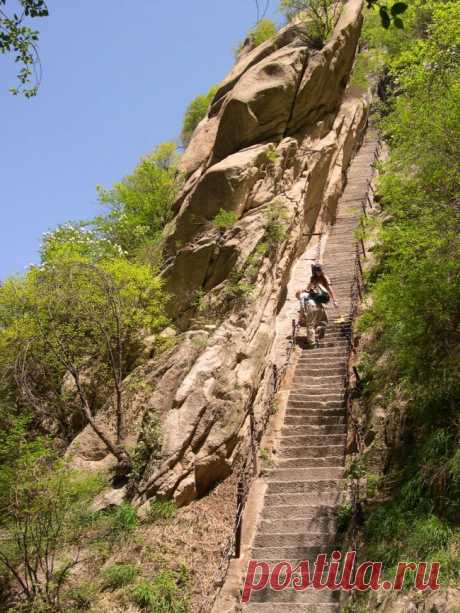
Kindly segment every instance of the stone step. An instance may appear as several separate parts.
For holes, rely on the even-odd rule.
[[[281,506],[307,506],[314,507],[331,508],[331,511],[339,509],[342,505],[347,500],[348,496],[346,492],[325,490],[324,492],[304,493],[294,493],[266,494],[264,500],[264,507],[267,508]],[[279,521],[282,527],[284,519],[282,517]],[[284,528],[276,531],[282,532],[286,531]]]
[[[336,434],[340,434],[345,435],[346,431],[346,427],[345,423],[332,425],[326,424],[321,425],[313,424],[304,424],[286,424],[282,429],[282,436],[303,435],[308,435],[317,434],[321,435]]]
[[[289,602],[283,603],[262,602],[258,603],[242,604],[242,611],[248,613],[339,613],[339,604],[328,604],[315,602],[314,604],[297,604]]]
[[[291,481],[296,480],[300,481],[342,479],[344,474],[344,469],[341,467],[321,467],[313,468],[299,468],[291,469],[275,468],[266,470],[266,477],[268,481]]]
[[[285,425],[338,425],[345,424],[345,416],[314,416],[306,414],[294,415],[290,415],[286,415],[285,421]]]
[[[299,415],[315,417],[327,416],[328,417],[340,417],[345,416],[346,412],[345,407],[337,408],[314,408],[294,407],[288,406],[285,414],[291,416],[295,415]]]
[[[291,393],[289,397],[289,401],[291,402],[298,401],[296,402],[309,401],[317,401],[321,402],[334,401],[338,402],[340,401],[344,402],[345,392],[344,388],[341,388],[341,392],[337,391],[337,393],[329,391],[319,390],[309,388],[306,390],[295,390]]]
[[[310,368],[331,368],[329,369],[345,368],[347,363],[348,356],[341,357],[337,356],[332,358],[328,358],[313,356],[308,358],[300,358],[298,363],[297,368],[302,367],[309,369]]]
[[[344,392],[344,378],[340,379],[336,382],[330,383],[325,382],[323,383],[315,383],[310,380],[300,380],[294,377],[294,387],[293,391],[298,392],[302,394],[309,394],[319,392],[321,392],[317,395],[335,393],[340,391]]]
[[[288,519],[290,520],[317,519],[322,518],[337,519],[337,515],[339,507],[334,507],[326,505],[313,506],[305,503],[303,497],[301,505],[292,503],[284,505],[280,505],[276,506],[270,503],[269,496],[266,496],[264,500],[264,507],[261,516],[263,520],[280,521]],[[290,494],[292,499],[301,495],[299,494]],[[293,530],[293,532],[299,532],[299,530]],[[285,530],[280,531],[285,533]]]
[[[346,339],[330,339],[327,337],[320,340],[319,345],[319,349],[326,348],[334,348],[347,350],[349,346],[349,341]]]
[[[334,606],[338,606],[339,596],[339,591],[321,590],[321,591],[311,588],[301,591],[297,591],[290,589],[275,591],[268,586],[265,588],[251,593],[251,601],[252,605],[256,603],[269,603],[269,607],[283,603],[287,604],[288,608],[284,610],[287,613],[293,613],[293,605],[299,605],[303,603],[313,607],[318,607],[318,604]],[[276,559],[271,558],[267,560],[272,568],[273,568],[277,561],[282,561],[284,557],[280,556],[280,558]],[[314,608],[310,611],[318,611],[318,613],[322,613],[323,609]],[[323,611],[338,611],[337,607],[336,609],[326,609]],[[316,557],[311,554],[309,558],[304,558],[314,560]],[[274,613],[274,609],[265,609],[265,611],[270,611],[270,613]]]
[[[312,458],[316,459],[329,456],[341,456],[344,452],[344,445],[331,445],[314,446],[304,447],[299,446],[289,447],[284,447],[278,451],[279,457],[286,458],[300,457],[305,458]]]
[[[314,377],[312,376],[306,376],[302,374],[296,374],[293,380],[293,384],[296,389],[302,388],[303,389],[315,389],[332,390],[343,389],[345,375],[328,376],[328,375]]]
[[[319,377],[323,376],[327,376],[326,373],[330,373],[330,376],[335,376],[344,375],[346,371],[345,365],[337,367],[332,368],[324,367],[309,367],[301,365],[296,367],[296,375],[304,377],[309,376]]]
[[[305,358],[313,356],[327,357],[338,356],[345,356],[347,353],[347,344],[344,344],[343,346],[319,348],[314,348],[303,351],[301,358]]]
[[[326,410],[331,409],[344,408],[345,404],[344,399],[334,400],[324,400],[317,396],[307,400],[303,399],[299,399],[291,398],[288,399],[288,406],[295,408],[308,409],[322,409]]]
[[[325,547],[329,547],[335,539],[335,535],[327,532],[311,532],[281,533],[271,532],[269,533],[257,534],[254,540],[254,547]]]
[[[309,496],[320,496],[324,494],[336,495],[343,494],[346,483],[343,479],[334,477],[335,478],[320,478],[297,480],[288,478],[280,480],[273,479],[267,483],[267,495],[276,494],[286,494],[291,493]]]
[[[298,468],[321,467],[340,467],[345,465],[345,456],[344,454],[340,456],[316,457],[315,458],[305,457],[282,458],[277,463],[278,468]]]
[[[254,547],[252,550],[252,558],[258,560],[278,560],[282,559],[287,560],[315,560],[320,553],[326,553],[328,552],[326,547],[305,546],[294,546],[290,547]]]
[[[338,386],[342,385],[344,380],[340,373],[329,373],[327,369],[323,368],[317,372],[310,375],[304,375],[304,364],[297,363],[294,375],[294,378],[295,383],[299,378],[301,382],[305,383],[307,379],[311,383],[312,387],[317,387],[334,384],[334,385]]]
[[[342,351],[335,355],[326,355],[322,352],[313,349],[308,351],[303,351],[299,358],[298,363],[299,366],[307,365],[311,365],[313,363],[317,363],[317,365],[321,365],[325,363],[333,365],[345,363],[348,357],[348,351]]]
[[[283,435],[278,444],[279,449],[310,446],[315,447],[326,445],[344,445],[346,440],[345,434],[331,434],[319,435],[311,434],[309,435],[297,435],[291,436]]]

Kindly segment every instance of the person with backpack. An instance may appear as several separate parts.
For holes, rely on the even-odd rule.
[[[323,336],[328,319],[324,305],[328,303],[331,298],[335,307],[338,307],[335,295],[329,279],[325,274],[322,267],[319,263],[312,264],[312,272],[308,286],[304,289],[296,292],[296,296],[300,302],[300,324],[306,326],[307,336],[307,342],[313,345],[316,341],[316,329],[319,328],[319,336]]]

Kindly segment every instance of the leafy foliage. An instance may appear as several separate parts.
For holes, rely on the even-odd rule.
[[[25,24],[27,18],[31,19],[49,16],[48,9],[45,0],[19,0],[20,10],[9,15],[1,8],[7,4],[7,0],[0,0],[0,54],[13,53],[15,61],[22,66],[18,74],[19,87],[9,89],[13,95],[22,94],[27,98],[35,96],[40,85],[41,73],[40,59],[38,53],[37,44],[39,36],[37,31]]]
[[[134,581],[137,576],[139,571],[136,567],[130,564],[116,564],[106,567],[102,572],[105,587],[115,589],[128,585]]]
[[[177,168],[178,159],[175,142],[167,142],[160,145],[149,155],[144,157],[131,175],[126,177],[109,189],[98,186],[99,201],[109,209],[106,215],[97,217],[92,224],[98,234],[127,254],[138,254],[147,245],[161,240],[161,232],[172,216],[172,205],[178,194],[182,183]]]
[[[258,21],[258,22],[250,32],[248,36],[255,47],[259,45],[273,37],[277,32],[277,28],[275,23],[271,19],[265,18]]]
[[[296,18],[304,21],[307,26],[308,35],[308,39],[312,46],[321,48],[324,43],[328,40],[339,18],[341,5],[333,0],[281,0],[280,5],[280,9],[289,22]]]
[[[214,97],[219,87],[215,85],[210,88],[207,94],[199,95],[195,98],[192,101],[187,108],[184,117],[181,136],[184,146],[187,146],[190,141],[194,131],[200,122],[206,115]]]
[[[150,506],[150,520],[155,521],[161,519],[171,519],[176,515],[177,511],[177,507],[175,502],[171,500],[158,500],[156,499],[151,501]]]
[[[236,46],[235,54],[238,58],[238,54],[239,54],[247,41],[249,41],[251,47],[255,47],[269,40],[277,34],[277,26],[271,19],[265,18],[261,18],[257,23],[248,33],[245,40]]]
[[[186,613],[187,609],[187,599],[186,590],[188,578],[187,570],[183,565],[179,571],[164,570],[157,574],[153,581],[141,581],[132,591],[132,597],[136,605],[148,611],[154,613]]]
[[[286,213],[284,210],[282,201],[276,199],[267,206],[265,213],[265,230],[264,239],[266,244],[270,247],[275,247],[285,239],[287,230],[286,227]]]
[[[225,230],[233,226],[236,222],[238,218],[236,213],[233,211],[228,211],[221,208],[217,214],[211,222],[220,229]]]
[[[121,258],[106,260],[93,264],[84,259],[73,257],[69,259],[53,260],[45,265],[31,268],[24,278],[13,278],[6,281],[0,289],[0,370],[2,377],[16,392],[17,400],[33,407],[37,415],[46,416],[60,423],[65,431],[68,426],[68,410],[73,406],[62,387],[63,376],[69,376],[75,390],[77,406],[96,433],[120,462],[130,464],[123,446],[126,430],[123,396],[123,381],[131,367],[129,350],[139,330],[144,329],[155,331],[161,328],[166,322],[163,312],[164,297],[160,281],[147,266],[135,264]],[[93,380],[113,397],[117,421],[116,440],[109,439],[99,428],[94,419],[95,405],[82,380],[83,373],[90,363],[94,364]]]
[[[9,458],[3,458],[0,467],[1,496],[0,505],[0,527],[2,531],[2,540],[0,544],[0,565],[6,569],[11,580],[16,583],[20,600],[39,610],[61,610],[60,599],[62,590],[68,580],[70,570],[79,563],[79,552],[82,542],[82,529],[89,514],[89,502],[104,486],[105,480],[99,476],[87,475],[70,469],[59,459],[45,440],[29,442],[26,436],[24,425],[19,418],[12,432],[2,434],[2,452],[17,444],[19,449]]]
[[[398,392],[407,402],[407,422],[402,446],[394,451],[386,478],[393,486],[393,501],[381,505],[369,515],[365,525],[366,553],[369,559],[380,559],[390,566],[397,563],[403,550],[405,558],[445,561],[443,582],[457,582],[460,575],[458,560],[460,496],[458,473],[458,448],[459,432],[457,403],[460,393],[460,379],[457,366],[460,358],[460,242],[459,238],[460,166],[460,72],[457,58],[460,45],[460,2],[417,2],[405,12],[405,32],[391,28],[387,33],[374,24],[367,28],[367,44],[385,53],[387,89],[384,103],[380,105],[380,127],[390,145],[390,159],[383,165],[379,188],[386,218],[376,250],[379,264],[371,277],[372,307],[362,326],[372,326],[377,336],[373,351],[374,366],[367,364],[365,382],[369,392],[385,398],[398,380]],[[387,355],[384,368],[377,360],[380,355]]]

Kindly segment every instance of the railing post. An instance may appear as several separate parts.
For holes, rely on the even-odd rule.
[[[241,541],[242,531],[243,515],[244,493],[244,487],[241,478],[238,483],[237,490],[237,510],[235,522],[235,545],[234,556],[236,559],[240,558],[241,552]]]

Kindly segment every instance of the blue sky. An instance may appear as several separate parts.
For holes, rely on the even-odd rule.
[[[49,0],[50,17],[33,22],[40,31],[40,54],[43,66],[43,81],[37,97],[29,100],[11,96],[7,89],[15,84],[16,67],[8,56],[0,57],[0,110],[1,123],[0,178],[1,182],[0,279],[17,272],[22,273],[29,263],[37,262],[41,235],[63,221],[90,218],[99,211],[95,185],[109,186],[133,170],[140,156],[148,152],[158,143],[179,135],[184,111],[190,100],[224,78],[233,63],[233,48],[254,24],[256,17],[255,0],[68,0]],[[276,8],[277,0],[271,0],[269,15],[280,21]]]

